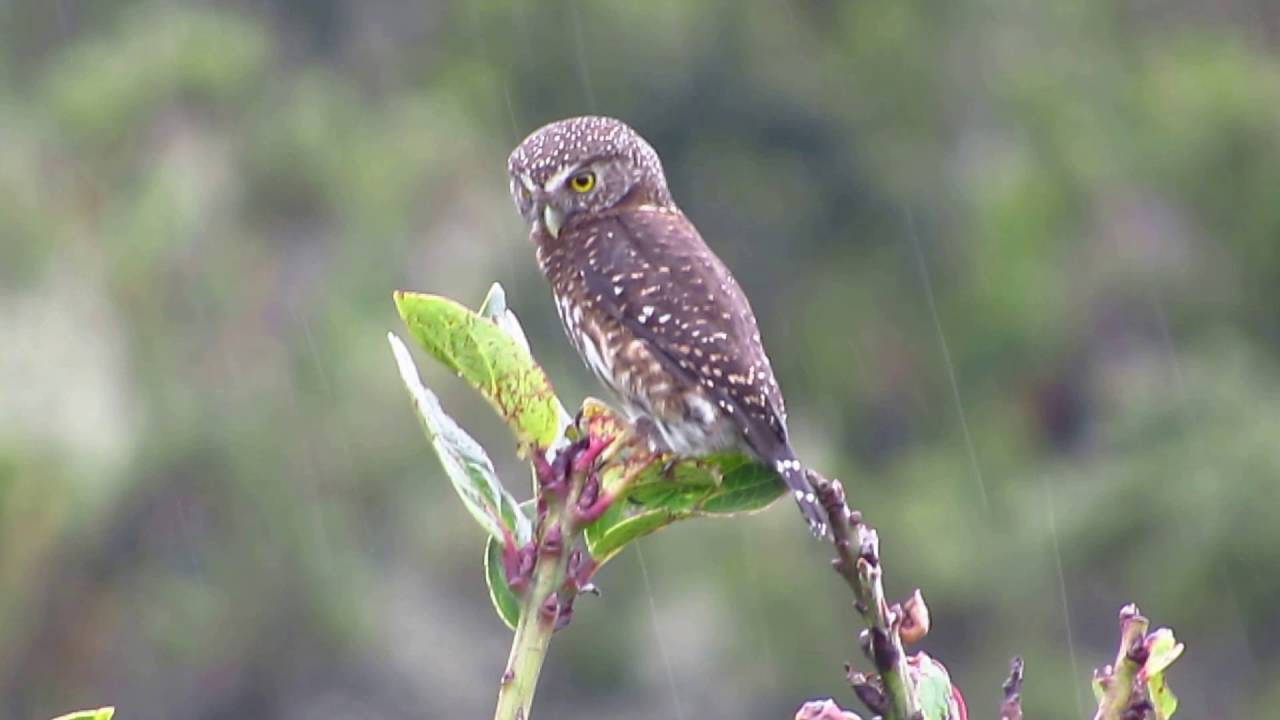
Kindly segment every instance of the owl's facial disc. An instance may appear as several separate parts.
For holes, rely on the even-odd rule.
[[[511,172],[510,191],[514,202],[520,215],[528,221],[537,222],[537,187],[527,174]]]
[[[581,164],[572,164],[561,168],[547,179],[540,190],[534,190],[533,194],[541,208],[541,221],[546,231],[554,238],[558,237],[560,231],[570,215],[578,209],[578,200],[575,195],[590,191],[591,187],[584,190],[580,188],[570,190],[569,181],[581,174],[587,165]]]
[[[547,179],[542,190],[549,196],[562,189],[568,177],[576,172],[580,169],[580,165],[571,165],[561,169]]]

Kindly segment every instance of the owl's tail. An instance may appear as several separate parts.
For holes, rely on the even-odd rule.
[[[809,479],[807,471],[793,453],[788,452],[773,461],[774,468],[789,489],[803,516],[815,537],[822,538],[827,536],[829,528],[828,519]]]

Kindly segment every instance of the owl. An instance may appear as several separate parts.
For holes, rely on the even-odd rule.
[[[532,133],[508,157],[511,194],[521,215],[529,223],[537,260],[550,285],[566,335],[592,373],[616,396],[626,417],[655,450],[683,459],[731,449],[744,451],[778,472],[815,534],[826,535],[826,519],[807,476],[790,443],[785,408],[750,305],[738,283],[673,200],[657,152],[627,124],[609,117],[587,116],[553,122]]]

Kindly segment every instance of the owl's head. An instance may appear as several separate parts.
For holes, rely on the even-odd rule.
[[[657,152],[628,125],[611,117],[584,116],[553,122],[532,133],[510,155],[508,163],[512,196],[521,215],[529,222],[541,226],[553,236],[558,236],[560,229],[578,215],[593,215],[622,204],[646,204],[667,205],[672,202]]]

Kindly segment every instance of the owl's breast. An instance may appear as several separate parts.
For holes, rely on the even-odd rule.
[[[584,363],[605,387],[621,402],[622,410],[634,425],[642,421],[656,433],[655,444],[659,449],[683,456],[697,456],[742,446],[742,439],[733,423],[708,396],[704,388],[683,381],[664,366],[646,340],[633,336],[618,320],[592,312],[577,301],[572,293],[566,294],[556,293],[556,306],[567,336]]]

